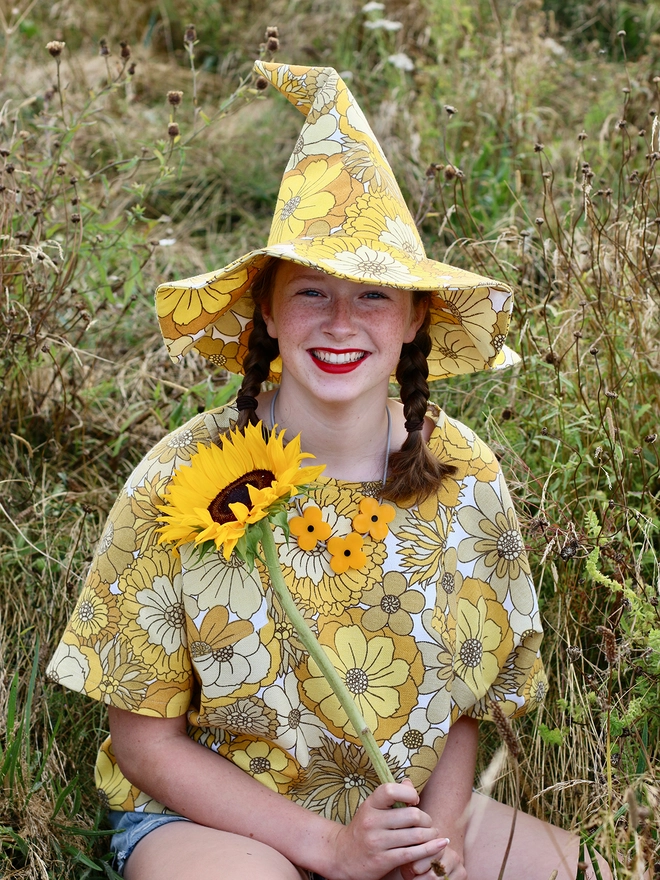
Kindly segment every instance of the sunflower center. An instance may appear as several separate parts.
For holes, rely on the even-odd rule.
[[[218,493],[208,506],[208,510],[213,520],[220,524],[235,521],[235,516],[228,505],[236,503],[242,503],[250,510],[252,506],[248,489],[248,484],[257,489],[263,489],[271,486],[275,479],[275,475],[271,471],[263,469],[255,469],[245,474],[225,487],[222,491]]]

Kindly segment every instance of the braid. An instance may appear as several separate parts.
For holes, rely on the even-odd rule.
[[[413,499],[418,503],[440,487],[444,478],[454,473],[456,467],[440,462],[428,449],[422,433],[429,397],[427,357],[431,350],[432,344],[429,333],[430,317],[428,312],[412,343],[404,343],[396,372],[396,378],[401,388],[400,394],[404,407],[405,425],[408,435],[400,451],[390,454],[388,462],[388,480],[381,496],[395,502]]]
[[[270,297],[278,260],[272,259],[262,270],[253,284],[251,292],[254,303],[253,324],[247,343],[248,351],[244,359],[244,378],[237,399],[239,413],[236,427],[242,431],[248,424],[256,425],[258,421],[256,414],[257,396],[260,392],[262,383],[269,377],[271,361],[279,355],[279,345],[277,340],[269,336],[260,305]]]

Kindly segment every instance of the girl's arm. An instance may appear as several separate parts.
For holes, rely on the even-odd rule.
[[[403,864],[430,860],[442,853],[447,842],[439,838],[428,814],[416,807],[419,798],[412,785],[390,784],[379,787],[360,807],[350,825],[344,826],[309,811],[268,788],[218,754],[190,739],[186,731],[186,716],[164,720],[109,707],[109,718],[114,752],[123,775],[139,788],[169,807],[197,823],[257,839],[279,851],[294,864],[315,871],[332,880],[377,880]],[[401,809],[390,809],[397,800],[411,805]]]
[[[468,806],[471,798],[476,761],[478,740],[478,724],[475,720],[462,716],[451,726],[444,750],[421,795],[420,806],[432,819],[434,825],[442,836],[449,838],[450,842],[440,859],[450,880],[464,880],[467,876],[464,867],[464,840]],[[422,871],[424,864],[407,865],[401,872],[405,880],[414,876],[421,880],[427,880]],[[437,880],[436,875],[429,871],[428,880]]]

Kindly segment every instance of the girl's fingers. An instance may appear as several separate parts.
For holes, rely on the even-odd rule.
[[[370,795],[368,799],[372,807],[376,809],[388,809],[398,802],[414,806],[419,802],[419,796],[414,788],[411,784],[399,783],[386,783],[381,785]]]

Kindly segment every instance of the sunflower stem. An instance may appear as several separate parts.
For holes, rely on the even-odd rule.
[[[266,518],[252,526],[260,528],[261,542],[273,589],[278,597],[285,613],[295,629],[302,643],[328,682],[348,717],[361,743],[372,763],[381,783],[395,782],[394,778],[373,735],[348,689],[310,628],[297,608],[283,577],[270,522]]]

